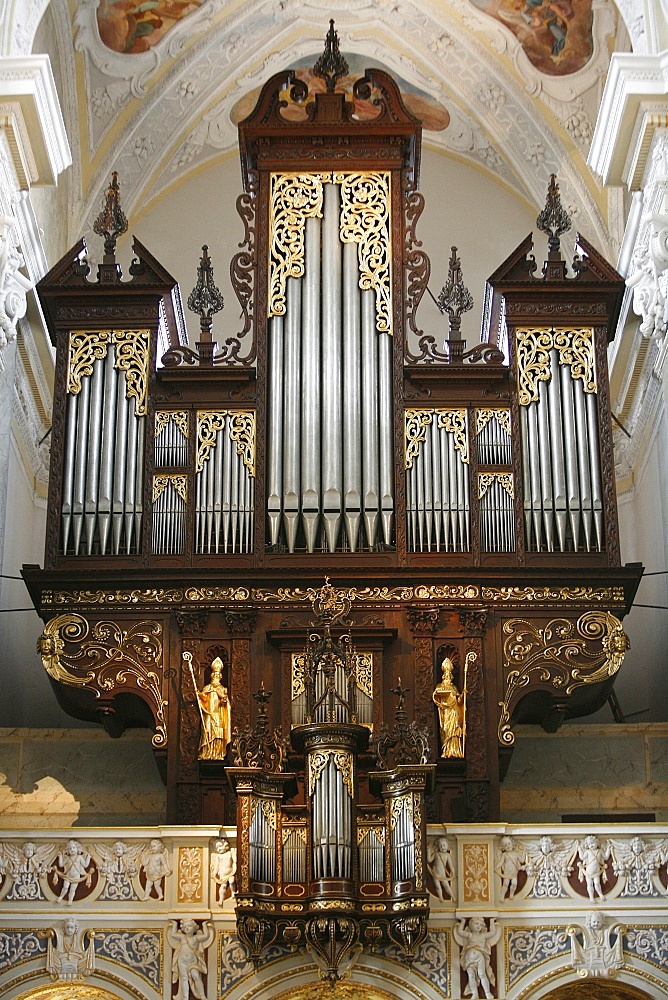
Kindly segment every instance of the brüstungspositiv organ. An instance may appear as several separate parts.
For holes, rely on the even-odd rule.
[[[390,76],[373,68],[343,93],[331,33],[317,94],[292,70],[273,76],[239,130],[243,191],[236,204],[245,230],[230,272],[243,311],[241,332],[211,332],[218,301],[206,247],[191,302],[201,317],[200,340],[188,344],[178,286],[137,240],[127,282],[114,256],[123,213],[113,184],[98,229],[106,238],[104,261],[91,279],[81,241],[40,281],[39,292],[57,355],[45,569],[25,566],[24,575],[46,627],[39,648],[59,699],[74,715],[102,722],[113,735],[128,725],[148,724],[168,788],[168,819],[186,823],[231,821],[237,805],[226,774],[234,759],[199,759],[202,693],[218,658],[237,734],[280,728],[286,743],[266,797],[255,791],[256,877],[243,891],[276,883],[289,862],[296,884],[318,899],[334,875],[327,865],[331,819],[314,819],[305,727],[349,725],[343,718],[318,719],[311,709],[325,689],[347,704],[353,684],[356,734],[326,745],[325,778],[340,795],[354,794],[338,878],[355,906],[362,867],[377,875],[383,837],[390,846],[382,864],[400,863],[391,838],[398,828],[407,851],[413,822],[370,819],[385,808],[374,749],[381,727],[418,720],[429,748],[401,766],[429,769],[416,793],[431,821],[495,819],[499,813],[499,784],[517,721],[541,722],[548,729],[598,708],[609,695],[627,643],[620,622],[632,600],[641,570],[620,566],[606,356],[620,307],[623,280],[580,235],[569,271],[558,240],[568,224],[553,181],[538,226],[550,236],[547,261],[537,269],[529,236],[488,279],[481,343],[468,348],[458,325],[467,301],[455,250],[441,304],[452,319],[444,348],[419,327],[418,308],[431,272],[417,232],[423,201],[418,189],[421,131]],[[354,669],[344,670],[345,656],[305,681],[305,646],[325,585],[347,612],[329,624],[332,643],[349,634],[355,650]],[[442,756],[438,715],[432,696],[447,660],[462,733],[463,757]],[[384,899],[419,898],[414,845],[407,878],[382,877]],[[354,764],[355,780],[335,764],[337,752]],[[308,865],[298,859],[309,842]]]

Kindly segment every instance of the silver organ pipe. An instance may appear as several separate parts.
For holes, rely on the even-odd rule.
[[[392,818],[391,865],[392,881],[397,882],[412,879],[415,873],[415,832],[413,818],[412,801],[409,796],[404,796],[392,802]]]
[[[157,555],[168,555],[183,554],[185,547],[185,536],[187,497],[187,477],[182,475],[153,476],[152,540],[152,552]]]
[[[392,340],[385,327],[380,326],[377,291],[362,281],[359,245],[364,237],[350,221],[355,184],[347,195],[345,225],[342,187],[349,175],[308,176],[274,175],[275,191],[293,191],[302,181],[308,193],[322,189],[322,200],[310,202],[308,211],[289,203],[289,212],[277,194],[271,202],[280,217],[289,214],[296,230],[303,226],[303,256],[288,275],[302,272],[303,277],[285,277],[285,301],[269,321],[269,384],[267,458],[267,510],[270,545],[290,551],[355,551],[393,544],[394,492],[393,443]],[[383,229],[389,241],[387,219]],[[362,175],[372,179],[386,175]]]
[[[315,879],[328,878],[337,878],[348,879],[352,878],[352,803],[342,770],[337,761],[342,755],[331,752],[327,756],[327,760],[314,784],[312,796],[313,848],[313,871]]]
[[[512,473],[483,473],[478,475],[479,518],[480,526],[480,549],[485,552],[510,552],[515,550],[514,517],[514,490]]]
[[[282,851],[283,879],[284,883],[302,883],[306,881],[306,832],[304,828],[287,828],[283,827],[283,847]]]
[[[343,409],[343,482],[345,523],[349,551],[356,552],[360,525],[362,488],[361,481],[362,457],[359,423],[355,418],[360,411],[361,401],[361,332],[360,293],[357,278],[357,250],[354,244],[346,243],[343,248],[344,289],[343,342],[343,382],[346,394],[346,404]]]
[[[534,551],[600,551],[603,546],[603,505],[599,451],[593,337],[592,330],[520,330],[518,334],[518,358],[525,522],[528,549]]]
[[[268,361],[272,380],[272,390],[269,397],[269,405],[267,439],[267,503],[270,543],[273,548],[278,545],[281,526],[283,469],[282,459],[283,411],[282,406],[284,393],[282,355],[284,322],[282,316],[274,316],[269,323],[268,347],[269,355]]]
[[[287,279],[287,308],[284,330],[284,359],[285,363],[284,384],[283,476],[283,493],[284,521],[288,552],[294,552],[299,518],[300,469],[299,463],[301,432],[300,420],[301,412],[301,346],[300,339],[301,283],[295,279]]]
[[[384,829],[377,830],[373,828],[361,828],[358,835],[360,839],[358,848],[360,876],[360,882],[374,882],[379,883],[384,881]]]
[[[198,411],[198,454],[195,479],[195,550],[200,553],[246,553],[252,551],[254,504],[254,472],[252,466],[254,451],[255,416],[253,411]],[[236,433],[239,426],[244,428],[245,440]]]
[[[342,403],[340,378],[342,351],[341,297],[342,291],[342,260],[339,236],[340,192],[338,185],[326,184],[324,188],[324,211],[322,249],[322,364],[324,374],[322,408],[323,426],[336,431],[322,435],[323,516],[327,547],[330,553],[336,551],[341,515],[342,459]]]
[[[479,468],[505,466],[509,471],[499,471],[478,473],[480,547],[482,552],[509,552],[515,550],[514,503],[514,483],[512,471],[512,447],[510,411],[502,408],[482,409],[475,410],[477,450]],[[530,526],[531,520],[531,484],[528,468],[523,471],[525,488],[528,492],[528,507],[525,499],[525,518]]]
[[[66,437],[64,448],[62,503],[62,550],[64,554],[84,555],[129,554],[139,551],[141,543],[142,494],[143,490],[144,400],[141,413],[137,413],[137,396],[128,397],[129,377],[120,367],[114,344],[114,332],[102,334],[97,342],[92,335],[82,335],[96,352],[90,359],[91,374],[74,373],[77,391],[70,385],[67,402]],[[142,352],[148,345],[140,333],[136,356],[142,364]]]
[[[410,551],[468,551],[470,547],[470,509],[466,410],[410,410],[406,410],[406,483],[408,543]]]
[[[272,825],[262,802],[255,802],[248,834],[249,840],[249,874],[252,881],[264,883],[274,883],[276,876],[276,836],[275,823]]]
[[[313,553],[316,543],[320,517],[319,512],[321,489],[321,476],[317,450],[312,447],[312,442],[321,439],[321,357],[319,347],[319,322],[321,307],[320,247],[321,229],[320,219],[310,217],[306,220],[305,247],[307,266],[303,286],[303,307],[302,358],[303,373],[301,454],[302,472],[301,499],[306,548],[309,553]]]

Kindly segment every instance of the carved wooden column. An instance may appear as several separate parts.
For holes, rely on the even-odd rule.
[[[440,617],[440,608],[422,609],[411,608],[406,611],[409,626],[414,638],[414,716],[426,730],[431,750],[430,759],[437,759],[439,743],[435,723],[435,715],[432,695],[434,686],[433,653],[433,639],[439,627]]]
[[[251,674],[251,640],[257,620],[257,611],[252,609],[225,613],[229,632],[232,638],[230,687],[234,713],[233,718],[233,727],[241,728],[250,725],[250,682]]]
[[[475,654],[468,672],[467,680],[466,757],[466,817],[468,821],[486,822],[490,816],[490,788],[488,754],[488,739],[486,718],[483,651],[483,638],[487,624],[488,611],[484,610],[459,610],[459,620],[465,640],[465,657],[470,651]]]
[[[173,764],[169,771],[175,772],[175,779],[168,782],[168,821],[188,824],[201,823],[199,764],[198,759],[200,720],[197,704],[197,694],[194,686],[189,662],[199,664],[200,652],[208,617],[206,612],[191,613],[177,613],[176,620],[181,639],[176,686],[178,692],[177,707],[178,718],[177,727],[177,745],[172,750],[171,757]],[[190,660],[183,654],[189,654]]]

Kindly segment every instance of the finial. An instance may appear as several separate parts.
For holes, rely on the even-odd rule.
[[[571,228],[571,220],[561,202],[558,185],[555,174],[551,174],[547,194],[546,203],[544,208],[537,218],[537,227],[548,236],[548,249],[551,254],[560,254],[560,237]]]
[[[325,79],[327,87],[327,93],[334,93],[337,80],[347,74],[349,69],[347,62],[340,54],[338,35],[334,28],[334,20],[330,18],[330,27],[325,40],[325,50],[313,67],[313,71],[316,76]]]
[[[104,254],[114,256],[118,237],[128,230],[128,221],[120,206],[120,191],[117,172],[113,171],[111,182],[107,189],[105,199],[105,205],[93,224],[93,231],[98,235],[104,237]]]
[[[197,282],[187,300],[187,305],[190,310],[200,315],[200,328],[203,340],[208,343],[211,339],[212,319],[214,314],[222,309],[224,305],[223,297],[213,280],[213,271],[211,261],[208,252],[208,246],[204,244],[197,272]]]
[[[258,706],[258,721],[261,717],[264,720],[267,716],[267,705],[271,697],[272,692],[265,691],[264,682],[262,679],[260,688],[257,692],[253,693],[252,696]]]
[[[405,715],[404,707],[405,697],[410,688],[406,687],[402,687],[401,678],[397,677],[397,685],[390,691],[398,700],[395,713],[395,718],[399,718],[399,713]]]
[[[473,308],[474,300],[463,281],[460,259],[457,255],[457,247],[452,246],[449,262],[448,278],[437,299],[437,305],[441,313],[447,312],[449,316],[449,341],[460,340],[461,314]]]

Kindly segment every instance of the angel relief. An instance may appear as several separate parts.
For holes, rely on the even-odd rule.
[[[47,876],[56,851],[55,845],[50,843],[37,845],[29,840],[21,847],[11,843],[0,843],[0,873],[12,882],[6,900],[29,901],[45,899],[40,883],[40,879]]]
[[[593,54],[593,38],[592,31],[593,17],[591,0],[506,0],[473,0],[474,6],[499,21],[515,35],[533,66],[541,72],[554,76],[561,76],[577,72],[585,66]]]
[[[130,900],[139,898],[132,880],[137,876],[141,864],[142,854],[146,848],[145,844],[128,845],[121,841],[117,841],[113,845],[95,844],[95,852],[101,860],[99,867],[100,873],[105,876],[105,883],[101,896],[102,900]]]

